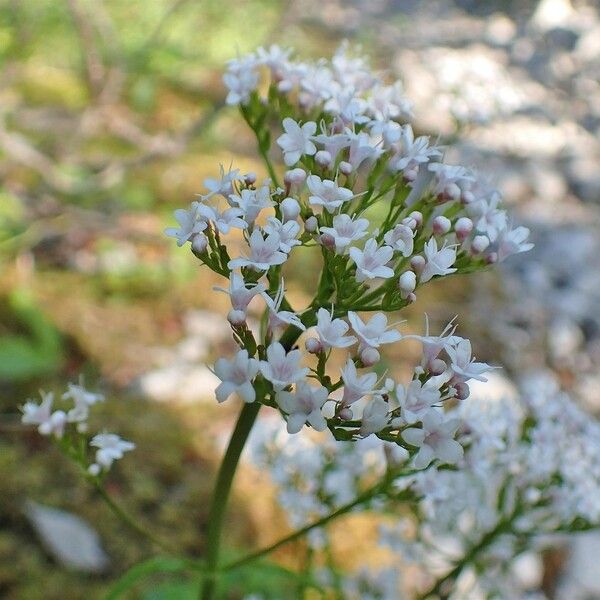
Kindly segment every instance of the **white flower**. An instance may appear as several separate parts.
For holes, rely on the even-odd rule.
[[[384,238],[385,243],[395,250],[401,253],[404,257],[408,257],[413,253],[414,245],[414,237],[415,233],[408,225],[398,224],[391,230],[385,233]]]
[[[214,208],[206,205],[200,204],[197,209],[198,215],[204,219],[204,220],[212,222],[218,231],[225,235],[229,233],[232,228],[244,229],[249,225],[241,217],[244,215],[243,211],[238,208],[229,208],[221,213]]]
[[[260,283],[255,284],[250,287],[246,287],[246,284],[242,275],[232,271],[229,280],[229,289],[214,287],[213,289],[226,293],[230,296],[231,304],[233,309],[245,312],[249,304],[253,297],[264,292],[266,288],[264,284]]]
[[[420,282],[424,283],[430,280],[435,276],[444,276],[456,272],[457,268],[450,268],[456,260],[456,249],[451,247],[444,246],[438,250],[437,240],[433,237],[425,244],[424,251],[426,263],[424,268],[420,276]]]
[[[104,396],[102,394],[90,392],[84,388],[82,384],[77,385],[69,382],[67,391],[63,394],[62,398],[72,400],[74,404],[74,408],[68,411],[67,416],[68,421],[81,423],[88,419],[89,412],[89,408],[95,404],[104,400]]]
[[[349,359],[341,372],[341,377],[344,383],[342,402],[343,406],[348,406],[364,397],[366,395],[373,392],[373,388],[377,381],[377,374],[372,372],[358,377],[357,369],[351,359]]]
[[[257,271],[266,271],[272,266],[283,264],[287,260],[288,256],[279,250],[280,244],[280,240],[278,234],[270,234],[265,239],[259,229],[255,229],[252,234],[249,240],[250,256],[243,256],[229,261],[228,266],[231,269],[247,266]]]
[[[366,436],[380,431],[386,427],[388,423],[389,405],[381,396],[375,396],[367,405],[363,412],[360,430],[361,435]]]
[[[356,96],[353,88],[347,88],[335,92],[333,96],[325,103],[324,108],[326,111],[336,115],[347,125],[368,123],[369,119],[364,113],[367,108],[367,104],[365,100]]]
[[[288,117],[283,120],[283,127],[285,132],[277,139],[277,143],[283,151],[285,164],[291,166],[298,162],[303,155],[314,155],[317,150],[311,138],[316,132],[317,127],[315,122],[307,122],[301,126],[295,121]]]
[[[370,238],[366,243],[363,250],[353,247],[349,248],[349,253],[357,268],[356,275],[356,280],[360,282],[378,277],[383,278],[389,278],[394,275],[394,271],[385,265],[392,259],[393,253],[392,248],[385,246],[378,248],[375,238]]]
[[[276,389],[281,389],[302,379],[308,374],[309,369],[300,367],[300,362],[302,355],[299,350],[294,350],[287,353],[282,345],[278,342],[272,342],[267,349],[267,360],[260,361],[260,369],[263,376],[273,384]]]
[[[296,313],[289,311],[280,311],[279,309],[284,298],[284,281],[282,277],[279,288],[274,298],[272,298],[264,291],[262,295],[267,305],[269,312],[269,326],[271,330],[284,325],[292,325],[304,331],[306,328]]]
[[[190,241],[193,236],[205,230],[208,224],[203,220],[199,220],[198,209],[199,205],[197,202],[193,202],[189,210],[181,209],[175,210],[174,214],[175,218],[179,224],[179,227],[170,227],[165,229],[164,232],[167,236],[176,238],[178,247],[183,246],[186,242]]]
[[[216,398],[218,402],[222,402],[228,399],[233,393],[237,393],[245,402],[250,403],[255,401],[255,390],[253,386],[252,381],[257,374],[259,369],[259,361],[253,358],[249,358],[248,351],[244,349],[238,351],[234,358],[230,360],[223,358],[219,358],[216,362],[214,368],[214,372],[221,381],[215,391]]]
[[[39,405],[35,402],[30,400],[25,403],[22,408],[23,413],[22,420],[24,424],[38,425],[38,432],[42,435],[54,435],[59,438],[62,437],[67,420],[66,414],[61,409],[52,413],[52,408],[54,400],[54,395],[52,392],[46,393],[40,390],[40,394],[42,399]]]
[[[429,334],[429,323],[428,316],[424,315],[426,324],[424,336],[410,336],[418,340],[423,344],[423,353],[422,366],[425,368],[430,368],[434,360],[437,358],[441,351],[446,349],[459,343],[463,338],[453,335],[456,329],[452,319],[439,336],[433,336]]]
[[[314,141],[322,145],[326,151],[330,153],[333,161],[335,161],[339,152],[343,149],[350,146],[350,138],[347,133],[342,133],[328,134],[325,130],[323,125],[322,127],[322,133],[313,137]]]
[[[353,329],[360,341],[362,347],[378,348],[380,345],[385,344],[393,343],[400,340],[402,336],[397,330],[388,330],[388,322],[385,313],[376,313],[366,324],[355,312],[349,311],[348,318]]]
[[[534,244],[527,241],[530,233],[530,229],[520,226],[514,229],[505,229],[500,231],[497,238],[498,254],[498,259],[503,260],[509,256],[515,254],[528,251],[533,248]]]
[[[223,78],[224,83],[229,90],[226,100],[227,105],[246,104],[249,99],[251,92],[255,90],[259,82],[259,75],[256,69],[256,60],[255,55],[251,54],[241,59],[230,60],[228,64],[228,69]]]
[[[287,424],[287,431],[291,434],[298,433],[306,423],[310,424],[316,431],[324,431],[327,427],[327,422],[322,413],[321,409],[328,397],[328,392],[327,388],[320,386],[316,388],[309,385],[305,382],[299,382],[294,392],[281,391],[277,393],[276,400],[281,409],[288,415]]]
[[[365,161],[371,162],[377,160],[383,152],[383,149],[373,144],[368,134],[364,132],[357,133],[349,132],[348,134],[350,138],[349,162],[355,170]]]
[[[280,74],[288,65],[288,60],[292,52],[292,49],[284,49],[274,43],[267,49],[260,47],[257,49],[258,59],[258,63],[269,67],[276,76]]]
[[[258,215],[263,209],[274,206],[274,203],[271,199],[271,195],[269,187],[264,185],[256,190],[246,189],[242,190],[239,196],[233,194],[229,196],[229,200],[234,204],[238,206],[242,213],[246,222],[252,227]]]
[[[323,351],[333,347],[340,348],[348,347],[356,343],[357,339],[353,336],[346,336],[349,326],[343,319],[333,319],[333,315],[324,308],[320,308],[317,313],[317,321],[316,330],[322,345]]]
[[[309,203],[313,206],[323,206],[329,213],[333,213],[343,204],[353,198],[353,194],[352,190],[338,186],[336,182],[331,180],[322,180],[316,175],[310,175],[307,179],[307,185],[311,194],[309,197]]]
[[[457,200],[460,196],[462,187],[468,186],[476,180],[472,173],[462,166],[449,165],[441,163],[430,163],[427,168],[435,174],[434,181],[434,193],[443,199],[448,200]]]
[[[333,227],[320,227],[321,234],[325,233],[331,235],[334,240],[337,253],[342,253],[352,242],[360,239],[367,235],[367,230],[369,226],[369,220],[362,218],[354,220],[348,215],[343,213],[333,216]]]
[[[441,151],[435,146],[429,147],[429,138],[425,136],[420,136],[415,141],[413,129],[410,124],[403,125],[396,154],[390,160],[389,165],[393,170],[404,171],[413,169],[421,164],[429,162],[431,158],[441,156]]]
[[[231,170],[231,167],[226,174],[222,165],[220,165],[220,179],[210,178],[204,180],[204,186],[209,190],[208,194],[202,196],[203,199],[207,199],[215,195],[221,195],[226,197],[233,192],[233,182],[243,180],[243,178],[240,174],[239,169]]]
[[[414,466],[418,469],[424,469],[430,464],[432,460],[437,459],[444,463],[454,464],[459,461],[463,454],[463,448],[454,438],[454,434],[460,423],[459,419],[450,419],[445,422],[441,412],[431,410],[422,418],[423,429],[411,428],[404,430],[401,436],[409,444],[420,448],[414,459]]]
[[[423,384],[418,379],[414,379],[406,388],[400,385],[396,389],[396,396],[400,404],[401,408],[402,417],[406,423],[412,424],[423,419],[433,406],[441,401],[441,395],[439,389],[432,383],[428,381]]]
[[[121,439],[118,435],[109,433],[104,433],[94,436],[90,442],[90,446],[98,448],[95,459],[98,466],[108,470],[114,461],[122,458],[125,452],[135,449],[135,444],[131,442]]]
[[[452,378],[464,381],[471,379],[475,379],[484,382],[488,380],[481,374],[492,369],[488,364],[474,362],[476,358],[472,358],[472,351],[471,342],[466,339],[461,339],[456,345],[447,347],[446,351],[451,361],[450,367],[456,377]]]
[[[475,200],[466,205],[466,212],[473,221],[477,231],[486,235],[492,242],[495,241],[499,233],[507,228],[507,216],[505,211],[497,209],[501,198],[499,193],[494,192],[489,199],[485,198]]]
[[[300,226],[298,222],[294,220],[290,220],[283,222],[274,217],[268,217],[267,223],[264,227],[264,231],[269,234],[278,234],[280,241],[279,249],[283,252],[287,253],[291,252],[292,247],[301,245],[301,241],[297,238],[300,232]]]

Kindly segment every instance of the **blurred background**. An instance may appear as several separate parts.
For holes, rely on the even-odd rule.
[[[537,248],[482,276],[453,278],[424,290],[410,318],[412,328],[420,328],[425,310],[437,328],[458,313],[461,333],[472,338],[478,359],[505,367],[486,388],[488,394],[512,393],[514,383],[532,371],[549,370],[592,412],[600,411],[600,8],[592,1],[353,0],[246,0],[239,2],[205,0],[0,0],[0,597],[19,600],[96,598],[130,565],[153,554],[149,543],[124,530],[97,496],[47,441],[20,428],[17,407],[41,388],[58,390],[83,373],[89,386],[106,392],[107,401],[96,415],[98,429],[106,426],[139,445],[108,477],[110,492],[143,522],[184,551],[201,553],[209,494],[220,453],[237,411],[237,405],[214,406],[214,377],[203,364],[230,350],[229,333],[224,317],[227,297],[207,291],[217,280],[161,234],[175,208],[186,206],[203,188],[202,179],[217,174],[219,162],[266,175],[256,155],[254,139],[233,108],[224,107],[223,66],[226,59],[271,43],[294,47],[303,59],[330,55],[344,38],[362,47],[377,68],[401,79],[415,107],[414,130],[452,144],[447,161],[481,168],[502,191],[518,222],[531,227]],[[238,548],[259,546],[276,538],[286,522],[274,506],[269,486],[248,466],[241,471],[231,509],[228,544]],[[69,514],[77,514],[97,532],[101,543],[83,544],[76,556],[70,556],[57,533]],[[560,550],[536,570],[537,586],[548,576],[581,577]],[[300,306],[307,294],[301,276],[286,281]],[[586,575],[589,597],[600,598],[600,581]],[[283,562],[295,566],[294,547],[277,554]],[[400,370],[415,357],[388,356]]]

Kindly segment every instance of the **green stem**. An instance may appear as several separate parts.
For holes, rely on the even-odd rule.
[[[218,565],[221,533],[223,527],[228,498],[235,473],[242,451],[258,414],[261,404],[258,400],[249,404],[245,404],[239,416],[224,457],[219,469],[217,480],[209,513],[207,541],[206,563],[208,572],[203,585],[201,593],[202,600],[210,600],[215,597],[216,585],[215,573]]]
[[[178,553],[166,543],[155,536],[146,528],[139,524],[116,503],[106,491],[99,482],[95,482],[95,486],[100,496],[115,515],[131,529],[141,536],[148,539],[159,548],[168,554],[173,555]]]
[[[336,518],[349,512],[358,505],[366,503],[386,488],[389,482],[386,479],[384,483],[380,482],[368,489],[363,493],[358,496],[352,501],[329,514],[284,537],[278,541],[272,544],[247,555],[237,560],[227,564],[221,570],[228,571],[236,569],[267,555],[281,547],[302,537],[312,530],[322,526]]]

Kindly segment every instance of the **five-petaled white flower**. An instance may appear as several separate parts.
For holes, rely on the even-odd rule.
[[[256,68],[256,58],[253,53],[246,57],[239,59],[233,59],[228,62],[228,70],[223,76],[223,80],[229,91],[226,100],[227,105],[244,104],[248,102],[250,95],[256,88],[259,82],[259,74]]]
[[[424,283],[430,280],[435,276],[443,276],[457,272],[457,268],[450,268],[456,260],[456,249],[445,245],[439,250],[436,239],[432,236],[425,245],[424,249],[425,259],[425,265],[420,276],[420,282]]]
[[[238,206],[244,218],[248,225],[252,226],[258,215],[263,209],[275,206],[271,198],[270,190],[268,186],[262,186],[256,190],[245,189],[241,191],[241,195],[237,195],[233,194],[229,196],[230,202]]]
[[[344,384],[343,390],[342,403],[343,406],[348,406],[353,403],[358,401],[366,395],[374,391],[374,387],[377,381],[377,374],[372,372],[361,376],[358,375],[356,367],[350,358],[341,371],[341,377]]]
[[[364,218],[359,218],[354,220],[348,215],[343,213],[333,216],[333,227],[320,227],[320,233],[331,235],[334,240],[336,252],[341,253],[354,241],[361,239],[368,233],[369,221]]]
[[[327,422],[321,411],[322,407],[327,400],[328,394],[327,388],[321,386],[317,387],[311,386],[305,382],[299,382],[294,392],[279,391],[276,396],[276,400],[281,409],[288,415],[287,424],[287,431],[291,434],[298,433],[306,423],[310,424],[316,431],[324,431],[327,427]]]
[[[412,424],[423,419],[426,414],[441,400],[441,395],[439,389],[432,383],[428,381],[423,384],[417,379],[410,382],[406,387],[398,385],[395,391],[398,400],[400,404],[402,417],[406,423]]]
[[[232,271],[229,280],[229,289],[225,289],[220,287],[214,287],[213,290],[224,292],[230,296],[231,304],[233,309],[245,312],[249,304],[253,297],[266,291],[266,286],[261,283],[251,285],[251,287],[247,287],[242,275]]]
[[[458,419],[444,420],[443,416],[439,411],[431,410],[422,419],[423,428],[410,428],[402,431],[402,438],[410,445],[420,448],[414,458],[414,466],[418,469],[424,469],[430,464],[432,460],[437,459],[444,463],[456,464],[463,455],[463,448],[454,438],[454,434],[460,423]]]
[[[340,348],[348,347],[356,343],[357,339],[353,336],[345,336],[349,329],[349,325],[342,319],[334,319],[333,314],[324,308],[320,308],[317,313],[317,321],[316,330],[322,346],[323,351],[333,347]]]
[[[266,233],[279,235],[280,243],[279,247],[281,251],[287,253],[291,252],[292,247],[301,245],[301,241],[297,239],[301,229],[298,222],[294,220],[290,220],[283,222],[275,217],[269,217],[267,220],[267,224],[263,228]]]
[[[498,259],[501,261],[514,254],[528,251],[533,248],[534,244],[527,241],[530,233],[530,229],[520,226],[513,229],[506,229],[499,231],[497,239],[497,247]]]
[[[394,274],[394,270],[385,265],[392,259],[393,251],[389,246],[378,247],[375,238],[370,238],[366,243],[363,250],[352,246],[348,251],[357,268],[356,273],[356,281],[361,282],[369,279],[380,278],[391,278]]]
[[[278,234],[272,234],[268,235],[264,238],[262,232],[258,229],[254,229],[249,240],[250,256],[243,256],[229,261],[228,266],[231,269],[242,267],[249,267],[257,271],[266,271],[272,266],[283,264],[288,258],[287,254],[279,250],[280,246],[280,239]]]
[[[135,444],[131,442],[124,440],[115,434],[107,433],[102,433],[95,436],[90,442],[90,446],[98,448],[95,457],[96,465],[106,470],[109,469],[114,461],[122,458],[125,452],[135,449]],[[97,471],[91,465],[91,472]]]
[[[368,403],[363,412],[361,423],[360,432],[365,437],[373,433],[377,433],[386,427],[388,423],[389,406],[388,402],[384,400],[382,396],[377,395]]]
[[[83,423],[89,417],[89,408],[95,404],[104,400],[104,395],[88,391],[83,387],[82,383],[78,384],[68,383],[68,389],[62,396],[63,399],[69,399],[73,401],[74,406],[67,414],[67,421],[72,422]]]
[[[398,224],[391,230],[385,233],[384,238],[385,243],[396,251],[400,252],[404,257],[408,257],[413,253],[414,245],[414,238],[415,232],[406,225]]]
[[[401,334],[396,330],[389,330],[387,316],[383,313],[377,313],[367,322],[363,322],[361,318],[354,312],[350,311],[348,314],[349,321],[360,342],[362,348],[366,347],[377,348],[383,344],[394,343],[402,338]]]
[[[167,236],[175,238],[178,246],[182,246],[193,238],[197,234],[203,231],[207,228],[207,224],[205,220],[199,218],[198,209],[199,203],[193,201],[189,210],[179,209],[175,210],[174,215],[180,227],[170,227],[165,229],[164,232]]]
[[[259,369],[259,361],[249,357],[247,349],[243,349],[238,351],[234,358],[230,360],[223,358],[219,358],[214,365],[214,372],[221,381],[215,391],[216,398],[218,402],[222,402],[228,399],[233,393],[237,393],[245,402],[249,403],[254,402],[256,396],[254,387],[252,381],[257,374]]]
[[[283,151],[284,155],[284,161],[287,166],[291,166],[298,162],[303,155],[314,155],[317,150],[315,145],[311,140],[317,129],[316,123],[310,121],[305,123],[301,126],[291,118],[288,117],[283,120],[283,127],[285,132],[277,139],[277,143]]]
[[[307,185],[310,192],[309,203],[314,206],[323,206],[329,213],[333,213],[344,203],[353,198],[353,191],[347,188],[338,186],[336,182],[332,180],[322,179],[316,175],[310,175],[307,179]]]
[[[282,345],[278,342],[272,342],[267,349],[267,360],[260,361],[260,370],[264,377],[271,382],[276,389],[282,389],[291,384],[296,383],[305,377],[308,373],[310,369],[299,366],[303,354],[298,350],[293,350],[287,353]]]
[[[245,229],[248,225],[246,221],[242,218],[244,214],[242,210],[238,208],[229,208],[221,213],[214,208],[200,203],[197,210],[199,217],[206,221],[210,221],[219,232],[225,235],[229,233],[232,228]]]
[[[22,408],[23,413],[22,420],[24,424],[38,425],[38,432],[42,435],[54,435],[59,438],[62,437],[67,420],[67,416],[64,411],[60,410],[52,412],[52,408],[54,400],[54,395],[52,392],[46,393],[40,390],[41,400],[40,404],[30,400],[25,403]]]
[[[208,178],[204,180],[204,186],[208,189],[209,193],[201,196],[205,200],[215,195],[221,195],[226,197],[233,192],[233,182],[244,180],[240,173],[239,169],[232,170],[231,167],[227,173],[225,173],[222,163],[220,166],[220,179],[212,178]]]
[[[456,345],[447,347],[446,351],[451,361],[450,367],[454,375],[452,380],[465,381],[469,379],[475,379],[484,382],[488,380],[482,374],[492,369],[489,364],[475,362],[475,358],[472,355],[471,341],[462,338]]]

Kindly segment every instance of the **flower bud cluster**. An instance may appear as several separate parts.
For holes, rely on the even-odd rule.
[[[55,409],[55,395],[51,392],[40,392],[41,402],[29,400],[22,407],[22,424],[35,425],[40,435],[51,436],[56,439],[61,449],[87,470],[90,475],[95,477],[109,470],[115,460],[121,459],[125,453],[134,449],[135,444],[122,439],[116,434],[102,432],[88,439],[88,419],[91,407],[104,400],[104,395],[88,391],[80,380],[79,384],[69,383],[67,390],[60,399],[61,406]],[[93,462],[87,457],[92,448],[96,452]]]

